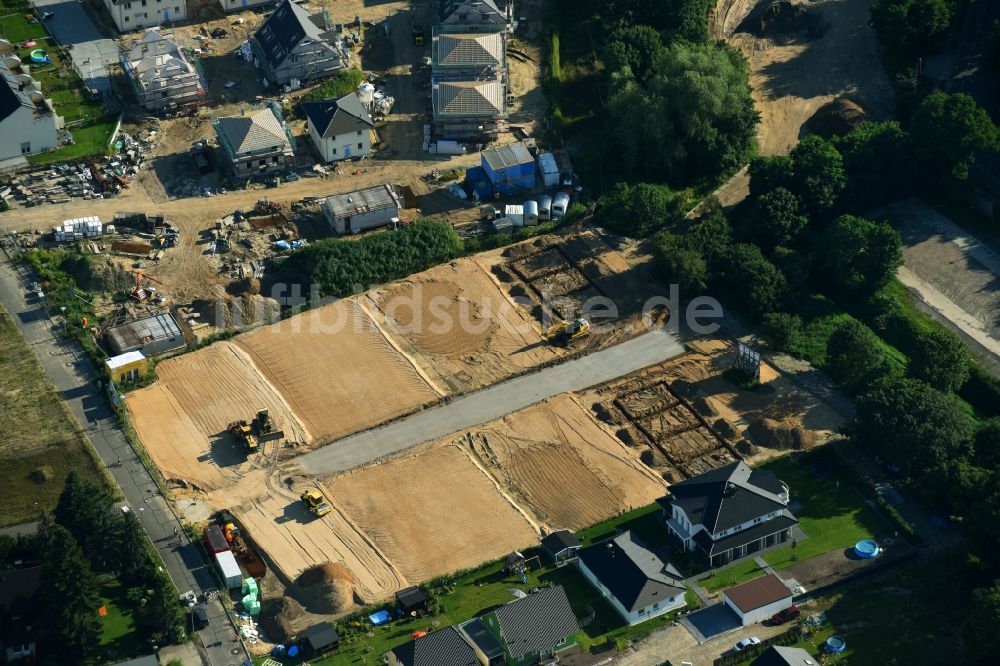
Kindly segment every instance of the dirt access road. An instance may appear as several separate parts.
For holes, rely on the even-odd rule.
[[[418,444],[440,438],[467,428],[498,418],[522,408],[564,392],[579,391],[676,356],[683,352],[683,348],[673,334],[660,329],[655,330],[610,348],[493,386],[410,416],[382,427],[352,435],[323,448],[306,454],[297,460],[300,468],[307,474],[322,476],[348,470],[404,450]]]
[[[823,105],[841,96],[846,96],[858,103],[874,118],[881,119],[891,112],[891,88],[880,64],[874,30],[868,25],[870,8],[875,0],[794,0],[793,4],[819,13],[830,28],[818,39],[811,39],[804,34],[768,35],[760,38],[740,31],[740,25],[757,4],[759,0],[719,0],[712,30],[714,37],[727,40],[747,55],[751,72],[750,81],[756,106],[762,115],[757,138],[763,155],[787,154],[800,138],[802,125]]]

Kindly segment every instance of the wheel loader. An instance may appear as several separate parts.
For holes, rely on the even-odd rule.
[[[239,420],[229,424],[228,429],[242,446],[245,452],[249,455],[255,453],[258,449],[258,441],[252,430],[251,426],[244,420]]]
[[[589,322],[583,318],[579,318],[571,321],[560,321],[552,325],[549,329],[544,332],[543,336],[545,340],[552,344],[565,347],[589,334],[591,329]]]

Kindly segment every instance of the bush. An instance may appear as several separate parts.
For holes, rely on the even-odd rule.
[[[1000,380],[992,376],[977,364],[972,364],[968,378],[958,390],[958,395],[964,399],[976,409],[990,416],[1000,416]]]
[[[365,289],[370,286],[406,276],[459,256],[463,249],[462,240],[448,224],[430,221],[418,221],[398,231],[377,233],[357,240],[323,239],[294,252],[281,262],[275,274],[276,280],[292,284],[318,285],[321,296],[341,297],[350,294],[355,287]]]
[[[363,71],[356,69],[346,69],[338,72],[332,77],[303,97],[302,101],[316,101],[341,97],[357,90],[365,78]]]
[[[635,237],[644,237],[682,218],[684,214],[684,198],[665,186],[643,183],[632,185],[625,183],[617,183],[608,195],[602,199],[596,215],[596,222],[602,226],[623,235]]]
[[[778,312],[771,312],[763,316],[762,335],[772,347],[779,351],[788,352],[793,348],[802,332],[803,325],[800,317],[796,315]]]
[[[891,372],[891,363],[874,332],[858,320],[850,318],[838,325],[828,341],[825,368],[835,380],[849,388],[855,390],[868,386]]]
[[[951,331],[941,326],[919,334],[916,341],[918,349],[912,354],[909,369],[911,376],[924,381],[940,390],[947,392],[955,391],[969,379],[971,362],[964,343]]]

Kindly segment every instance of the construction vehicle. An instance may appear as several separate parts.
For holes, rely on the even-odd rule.
[[[229,423],[228,429],[243,447],[245,452],[249,455],[255,453],[258,449],[258,441],[252,430],[251,426],[244,420],[240,420]]]
[[[132,271],[135,279],[135,284],[129,295],[133,299],[139,302],[142,302],[156,295],[156,289],[152,287],[145,287],[141,284],[143,279],[153,282],[162,286],[162,283],[152,277],[138,271]]]
[[[253,420],[253,427],[258,441],[262,443],[264,442],[282,439],[285,437],[283,430],[278,430],[267,409],[260,409],[257,413]]]
[[[422,46],[425,42],[425,34],[423,26],[420,24],[411,24],[411,33],[414,46]]]
[[[544,339],[548,342],[560,346],[567,346],[573,342],[586,336],[590,333],[591,327],[589,322],[583,318],[579,318],[572,321],[560,321],[551,326],[543,335]]]
[[[322,517],[332,511],[332,506],[327,502],[322,494],[317,489],[311,489],[304,492],[300,495],[300,499],[309,511],[317,517]]]
[[[244,570],[250,577],[260,579],[266,572],[266,566],[257,553],[253,542],[248,536],[244,535],[236,519],[229,511],[224,509],[214,515],[215,525],[219,527],[231,551]]]

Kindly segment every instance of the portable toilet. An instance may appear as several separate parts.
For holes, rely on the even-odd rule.
[[[538,219],[541,221],[545,221],[551,219],[551,213],[552,197],[542,194],[538,200]]]
[[[523,208],[523,222],[524,226],[537,226],[539,218],[538,211],[538,203],[533,200],[524,201]]]

